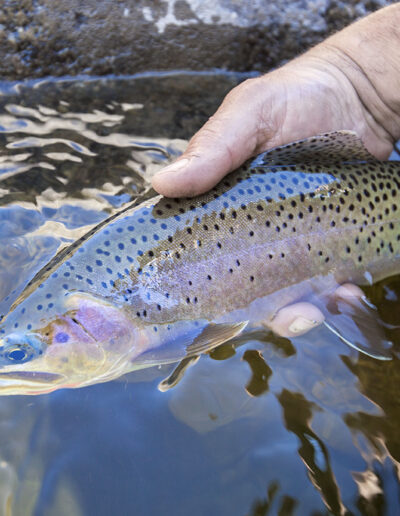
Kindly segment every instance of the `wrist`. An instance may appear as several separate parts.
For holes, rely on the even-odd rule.
[[[355,93],[363,109],[366,122],[379,138],[383,138],[389,140],[393,143],[400,138],[400,90],[398,88],[399,95],[395,94],[394,87],[384,87],[384,83],[395,82],[388,78],[386,81],[382,78],[372,78],[370,73],[366,73],[365,69],[359,65],[355,57],[352,56],[339,45],[337,46],[332,42],[327,41],[320,50],[321,54],[320,58],[325,60],[328,67],[332,67],[332,71],[339,79],[340,75],[342,84],[346,83]],[[397,70],[394,74],[398,74]]]
[[[389,139],[393,142],[400,138],[400,54],[396,51],[400,43],[400,5],[396,5],[381,10],[363,19],[332,36],[322,43],[309,51],[310,57],[318,58],[324,61],[332,69],[338,78],[341,74],[344,83],[346,79],[355,92],[365,111],[365,115],[368,123],[377,135]]]

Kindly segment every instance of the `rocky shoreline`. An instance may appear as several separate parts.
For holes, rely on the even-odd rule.
[[[335,0],[256,0],[252,1],[216,0],[71,0],[57,2],[53,0],[4,0],[0,13],[0,71],[2,80],[18,80],[30,78],[84,74],[94,75],[129,74],[151,70],[171,70],[175,69],[208,70],[215,68],[239,71],[266,71],[283,63],[352,21],[391,2],[384,0],[369,0],[344,2]]]

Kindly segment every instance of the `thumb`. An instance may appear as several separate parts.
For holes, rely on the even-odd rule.
[[[194,196],[207,191],[229,172],[239,166],[254,153],[257,147],[258,122],[259,118],[254,96],[249,96],[248,87],[249,80],[230,92],[214,116],[193,136],[185,152],[172,164],[158,172],[153,178],[152,183],[155,190],[168,197]]]

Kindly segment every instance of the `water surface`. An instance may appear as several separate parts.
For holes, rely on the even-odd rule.
[[[41,396],[0,397],[0,515],[99,515],[120,514],[178,516],[234,516],[356,514],[365,515],[396,514],[400,506],[399,359],[383,363],[357,354],[322,328],[294,341],[258,333],[215,350],[187,371],[181,383],[164,394],[156,386],[174,367],[164,366],[132,373],[116,381],[76,390],[64,390]],[[170,74],[115,79],[47,81],[23,84],[3,84],[0,97],[0,313],[6,313],[13,300],[33,275],[61,248],[146,191],[149,176],[183,151],[187,140],[214,111],[228,90],[245,76],[217,74]],[[391,278],[367,290],[386,322],[398,324],[400,317],[400,278]],[[392,332],[399,350],[400,332]]]

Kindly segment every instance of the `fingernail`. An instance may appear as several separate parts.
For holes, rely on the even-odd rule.
[[[187,158],[182,158],[184,159],[179,159],[175,162],[168,166],[158,171],[156,175],[171,174],[176,172],[187,166],[188,162],[189,164],[189,159]]]
[[[303,317],[297,317],[291,324],[288,328],[290,332],[294,333],[298,333],[307,331],[314,327],[318,324],[316,320],[310,320]]]

